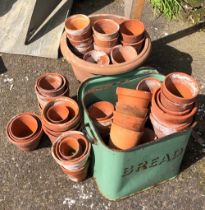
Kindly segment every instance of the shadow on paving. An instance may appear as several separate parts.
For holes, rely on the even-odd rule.
[[[10,9],[12,9],[13,4],[18,0],[2,0],[4,1],[1,0],[0,3],[1,7],[0,5],[0,17],[5,15],[6,13],[10,11]]]
[[[146,63],[158,69],[159,69],[160,73],[165,74],[165,75],[170,73],[174,71],[178,71],[190,74],[192,73],[192,69],[191,65],[193,60],[192,56],[188,53],[182,52],[166,44],[192,34],[196,32],[205,27],[205,22],[203,22],[193,26],[175,33],[159,39],[155,41],[152,42],[152,51],[150,57]]]
[[[0,56],[0,74],[2,74],[6,72],[7,72],[7,70],[5,66],[2,58]]]

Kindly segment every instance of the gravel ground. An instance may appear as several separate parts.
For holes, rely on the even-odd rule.
[[[205,123],[203,123],[205,115],[205,100],[203,95],[200,96],[200,107],[198,117],[201,121],[199,126],[189,144],[183,161],[181,173],[177,178],[157,186],[151,189],[137,194],[129,198],[116,202],[109,201],[102,197],[97,188],[94,179],[91,178],[79,184],[73,183],[67,179],[55,162],[52,158],[50,152],[50,144],[47,138],[44,137],[39,149],[30,153],[25,153],[20,151],[8,143],[4,130],[7,122],[14,115],[21,112],[30,111],[38,112],[37,101],[34,92],[34,85],[36,77],[46,71],[63,73],[68,79],[71,89],[71,95],[75,96],[79,84],[75,79],[69,64],[62,59],[55,60],[24,56],[3,54],[0,58],[0,90],[1,118],[0,125],[1,129],[0,138],[0,176],[1,180],[0,195],[0,209],[12,210],[57,209],[76,209],[113,210],[117,209],[150,210],[154,209],[161,210],[177,209],[180,210],[205,210],[205,152],[200,144],[204,143],[205,131]],[[147,2],[143,18],[153,41],[154,39],[152,54],[145,65],[151,65],[158,68],[160,72],[166,74],[171,71],[183,71],[194,75],[199,82],[203,93],[205,89],[205,76],[203,72],[205,68],[205,37],[203,32],[198,32],[197,27],[187,30],[183,30],[191,26],[187,23],[173,21],[169,23],[162,17],[154,17],[151,8]],[[123,4],[123,0],[111,1],[106,0],[101,3],[85,0],[75,4],[74,13],[86,11],[86,13],[100,12],[115,13],[121,14]]]

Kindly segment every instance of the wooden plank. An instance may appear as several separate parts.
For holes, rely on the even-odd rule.
[[[144,7],[144,5],[145,1],[143,0],[124,0],[125,2],[125,16],[133,19],[141,19],[142,14]]]

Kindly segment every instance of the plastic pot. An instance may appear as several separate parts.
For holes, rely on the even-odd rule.
[[[93,30],[94,35],[99,39],[104,41],[108,41],[112,40],[117,37],[118,37],[119,28],[120,28],[118,23],[113,20],[109,19],[102,19],[95,21],[92,28]]]
[[[143,132],[139,132],[124,128],[115,124],[116,123],[112,123],[110,134],[110,144],[114,146],[116,148],[122,150],[127,150],[133,148],[140,143],[140,140],[143,134]]]
[[[114,47],[111,52],[111,57],[112,63],[116,64],[117,62],[118,64],[121,63],[128,62],[136,59],[137,57],[137,53],[135,49],[133,47],[129,46],[118,46],[120,47],[116,46],[118,47]]]
[[[92,63],[96,63],[100,65],[109,65],[110,61],[109,57],[105,52],[96,50],[93,50],[85,54],[83,58],[84,60]]]
[[[81,59],[72,52],[71,49],[70,45],[67,44],[66,33],[65,31],[62,36],[60,45],[61,49],[61,51],[64,57],[72,66],[72,68],[77,79],[82,82],[86,79],[99,75],[113,75],[120,74],[131,71],[133,70],[144,62],[149,55],[151,48],[151,41],[149,36],[146,32],[145,34],[145,43],[143,48],[136,59],[136,60],[125,63],[119,64],[115,64],[107,66],[100,66],[96,64],[87,62]],[[91,24],[92,25],[96,20],[103,19],[111,19],[115,20],[118,24],[122,23],[122,22],[127,19],[121,16],[111,15],[105,15],[102,14],[98,15],[94,15],[90,16]]]
[[[145,29],[144,24],[140,21],[136,19],[131,19],[133,20],[127,20],[123,22],[120,26],[120,31],[124,42],[129,43],[135,43],[141,40],[143,37]]]
[[[161,82],[158,80],[154,78],[150,77],[149,77],[147,78],[146,78],[140,81],[137,86],[136,89],[139,90],[147,91],[152,93],[152,94],[158,89],[161,87]]]
[[[65,29],[66,33],[73,36],[77,35],[78,36],[87,32],[90,28],[90,20],[88,16],[80,14],[75,14],[77,15],[73,15],[67,18],[65,22]]]
[[[162,91],[165,96],[171,101],[180,104],[189,104],[196,101],[200,90],[199,91],[199,87],[197,83],[193,78],[193,77],[187,74],[180,72],[175,72],[166,76],[162,86]]]

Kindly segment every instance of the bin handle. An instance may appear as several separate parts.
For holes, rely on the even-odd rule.
[[[87,138],[91,143],[95,143],[96,145],[97,141],[97,139],[93,136],[95,136],[93,132],[93,131],[88,123],[84,124],[84,125],[82,129],[83,132]]]

